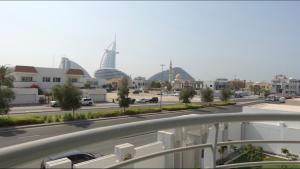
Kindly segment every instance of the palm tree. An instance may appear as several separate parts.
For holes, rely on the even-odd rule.
[[[10,71],[9,68],[3,65],[1,66],[0,67],[0,86],[6,86],[11,88],[12,86],[13,88],[13,83],[14,79],[13,76],[12,76]]]
[[[8,113],[10,109],[9,108],[9,104],[15,97],[14,93],[13,92],[10,88],[13,87],[13,83],[14,79],[10,74],[9,68],[5,66],[0,66],[0,114],[3,115]]]

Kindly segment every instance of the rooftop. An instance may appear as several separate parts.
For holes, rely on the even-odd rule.
[[[69,69],[67,72],[67,74],[74,75],[84,75],[84,72],[80,69]]]
[[[37,69],[36,71],[35,67],[31,66],[22,66],[18,65],[16,66],[15,67],[15,72],[20,72],[33,73],[37,73]]]

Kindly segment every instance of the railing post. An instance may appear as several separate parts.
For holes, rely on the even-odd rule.
[[[215,133],[213,134],[215,134],[214,139],[214,141],[212,145],[212,152],[213,150],[212,157],[212,168],[216,168],[216,163],[217,147],[218,140],[219,130],[219,123],[215,123],[214,125],[215,129]]]

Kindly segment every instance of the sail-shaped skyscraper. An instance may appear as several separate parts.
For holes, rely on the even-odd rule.
[[[100,69],[103,68],[110,68],[115,69],[116,67],[116,56],[118,53],[116,50],[116,37],[114,41],[114,42],[111,43],[105,51],[102,57],[100,65]]]
[[[117,69],[116,68],[116,55],[118,54],[116,46],[116,37],[115,39],[108,47],[105,51],[101,59],[100,65],[100,69],[99,69],[95,72],[95,76],[97,80],[109,80],[115,78],[124,77],[129,78],[129,76],[123,72]]]

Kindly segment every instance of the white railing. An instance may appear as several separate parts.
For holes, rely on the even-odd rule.
[[[216,136],[218,133],[219,123],[224,122],[233,122],[256,121],[300,121],[300,114],[292,113],[264,113],[260,114],[242,113],[227,113],[225,114],[214,114],[182,116],[167,118],[143,121],[129,123],[111,126],[92,129],[53,137],[20,144],[0,149],[0,162],[1,168],[6,168],[42,157],[76,148],[82,146],[118,138],[134,134],[156,131],[164,129],[176,128],[184,126],[200,125],[205,124],[215,124],[216,132]],[[218,146],[230,144],[259,143],[299,143],[299,141],[278,140],[252,141],[239,141],[218,143],[217,137],[215,137],[215,141],[210,144],[198,145],[173,149],[160,152],[135,159],[129,160],[119,165],[123,165],[132,162],[151,158],[168,153],[180,151],[184,151],[186,149],[193,149],[206,147],[212,149],[213,168],[224,168],[227,166],[216,166],[215,164],[217,148]],[[257,163],[249,163],[249,165],[258,165],[266,162]],[[291,163],[298,163],[296,162],[282,162],[282,164]],[[276,161],[275,164],[281,163]],[[237,166],[240,164],[234,164]]]

